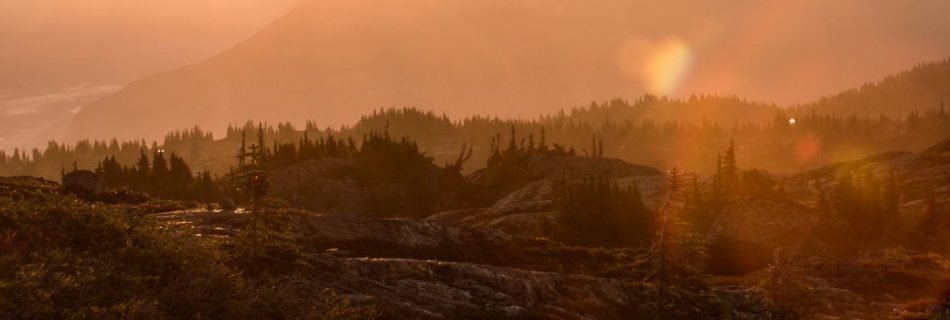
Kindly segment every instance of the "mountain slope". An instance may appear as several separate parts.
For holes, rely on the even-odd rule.
[[[401,2],[401,7],[380,6],[368,1],[307,1],[248,40],[209,60],[142,79],[121,91],[85,107],[71,128],[73,136],[106,137],[121,133],[130,137],[158,137],[170,128],[187,127],[197,123],[213,125],[218,131],[230,121],[256,120],[271,121],[303,120],[300,115],[309,115],[324,125],[350,123],[369,111],[383,107],[420,106],[459,115],[477,111],[515,117],[520,107],[553,105],[559,108],[583,104],[592,98],[629,95],[631,86],[615,65],[616,44],[635,31],[631,25],[614,28],[608,25],[621,19],[618,13],[593,27],[584,28],[590,12],[575,4],[552,5],[535,8],[530,1],[495,3],[414,0]],[[545,33],[546,26],[556,22],[578,31],[570,33]],[[118,127],[107,119],[123,119]]]
[[[322,126],[354,123],[361,116],[379,108],[414,106],[460,116],[476,113],[504,117],[533,116],[608,98],[639,96],[653,82],[664,83],[669,94],[720,92],[724,95],[763,96],[757,89],[730,86],[731,81],[716,81],[722,76],[798,92],[813,92],[806,89],[783,84],[802,77],[803,67],[785,58],[760,69],[752,64],[734,68],[738,57],[728,53],[745,48],[733,43],[703,44],[740,35],[745,26],[731,21],[746,21],[757,16],[756,6],[741,10],[725,10],[722,5],[674,1],[660,5],[631,2],[579,3],[565,0],[469,1],[407,0],[394,5],[365,0],[322,0],[305,2],[249,39],[206,61],[147,77],[82,109],[69,127],[67,137],[159,139],[166,131],[200,125],[221,134],[228,123],[251,119],[270,122],[315,120]],[[906,97],[921,97],[920,109],[947,95],[950,79],[937,69],[946,63],[921,67],[937,75],[921,77],[925,82],[903,92],[906,86],[878,85],[895,89],[857,92],[858,99],[840,104],[864,106],[864,101],[874,100],[885,109],[905,110]],[[701,113],[695,108],[654,108],[660,121],[688,116],[726,123],[764,119],[774,114],[774,105],[749,103],[737,98],[723,106],[699,98]],[[651,78],[642,74],[666,42],[681,39],[690,58],[698,61],[687,76]],[[725,32],[718,36],[695,33],[706,28],[695,17],[708,15]],[[815,85],[833,71],[815,67],[823,72],[806,73]],[[876,109],[824,107],[838,102],[830,101],[821,108],[878,113]],[[799,60],[821,65],[822,57],[801,56]],[[787,46],[816,48],[799,41]],[[879,99],[881,95],[892,95],[892,99]]]

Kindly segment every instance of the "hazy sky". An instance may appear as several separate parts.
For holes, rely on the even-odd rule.
[[[309,21],[283,26],[298,29],[284,33],[294,40],[314,42],[300,45],[276,42],[268,48],[257,47],[234,56],[287,60],[275,63],[291,73],[301,68],[289,65],[296,59],[334,72],[322,80],[348,85],[336,79],[372,79],[379,90],[425,94],[402,86],[429,83],[443,92],[464,91],[466,83],[480,83],[498,77],[514,81],[481,102],[461,96],[469,104],[433,103],[420,106],[457,115],[488,112],[505,116],[529,116],[616,97],[634,98],[644,92],[680,96],[696,93],[728,94],[785,105],[805,102],[879,79],[922,62],[950,57],[950,0],[834,0],[761,1],[747,0],[697,1],[598,0],[584,1],[556,0],[306,0],[316,2],[317,13],[308,13]],[[292,9],[298,0],[0,0],[0,148],[33,144],[58,136],[82,106],[139,78],[202,61],[243,41]],[[295,110],[279,110],[298,118],[323,118],[334,124],[352,122],[364,109],[343,111],[334,105],[333,110],[318,110],[299,116]],[[313,81],[304,74],[298,77],[275,76],[270,60],[259,73],[286,80]],[[447,77],[456,81],[437,81],[442,63],[454,65],[460,72]],[[521,103],[545,95],[545,87],[567,92],[542,103]],[[404,104],[385,95],[385,102],[372,100],[365,108]],[[499,95],[524,107],[512,108],[494,101]],[[398,76],[417,73],[420,82],[399,82]],[[362,73],[344,74],[348,66],[366,66]],[[240,75],[248,60],[227,71]],[[457,61],[472,56],[485,61]],[[361,83],[349,83],[357,94]],[[413,95],[401,95],[411,106]],[[283,34],[269,37],[267,41],[283,39]],[[343,95],[340,105],[353,100]],[[256,116],[236,112],[235,117]],[[322,56],[315,60],[300,55]]]
[[[747,0],[689,1],[602,0],[589,3],[590,9],[567,13],[596,25],[600,15],[628,15],[643,31],[642,36],[631,35],[628,44],[617,43],[618,48],[637,49],[618,58],[622,69],[626,63],[645,90],[677,94],[696,92],[723,92],[782,103],[802,102],[901,70],[921,61],[950,56],[950,0],[847,0],[751,1]],[[147,74],[193,62],[229,47],[284,13],[297,0],[0,0],[0,94],[15,94],[87,82],[119,85]],[[371,4],[399,9],[400,1],[379,0]],[[588,2],[580,1],[568,9],[587,6]],[[552,25],[549,32],[570,32]],[[546,5],[547,1],[533,1],[537,5]],[[664,54],[675,57],[649,57]],[[644,74],[661,72],[664,76]]]
[[[83,83],[100,84],[123,84],[148,74],[194,62],[225,49],[256,31],[283,14],[297,0],[0,0],[0,95],[44,93]]]

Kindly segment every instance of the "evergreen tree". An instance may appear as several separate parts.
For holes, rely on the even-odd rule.
[[[140,153],[140,156],[137,162],[134,170],[133,181],[134,181],[132,186],[141,190],[144,190],[148,179],[149,179],[151,168],[151,164],[147,155],[143,149]]]
[[[605,177],[571,182],[562,179],[557,187],[561,196],[560,205],[559,224],[565,227],[565,232],[558,237],[562,241],[578,244],[615,247],[620,246],[631,246],[649,238],[653,217],[643,206],[639,190],[635,184],[623,189]]]
[[[721,178],[724,191],[727,197],[732,197],[736,183],[738,171],[737,162],[736,163],[735,145],[734,140],[730,139],[730,143],[728,148],[722,158],[722,167],[720,180]]]
[[[681,181],[680,171],[674,167],[667,172],[667,190],[665,198],[659,209],[660,221],[658,226],[655,240],[651,249],[651,254],[656,260],[655,272],[656,286],[656,298],[655,305],[656,319],[665,319],[667,316],[668,303],[667,298],[669,284],[669,280],[673,252],[671,252],[673,248],[671,244],[671,226],[676,225],[671,223],[674,218],[670,215],[674,208],[673,199],[674,195],[679,189]]]
[[[168,188],[169,186],[170,170],[164,155],[164,151],[159,149],[153,152],[152,162],[152,166],[146,181],[144,182],[151,187],[147,189],[149,193],[160,196],[166,196],[169,192]]]
[[[235,179],[238,190],[248,196],[255,205],[259,205],[269,191],[271,185],[270,180],[271,173],[267,160],[267,150],[264,141],[264,134],[263,127],[259,124],[257,143],[250,146],[248,151],[241,152],[240,156],[250,160],[250,162],[245,162],[244,166],[238,168]]]
[[[169,171],[167,181],[169,187],[166,193],[166,196],[178,199],[194,199],[195,195],[193,194],[194,186],[194,178],[190,169],[183,159],[175,154],[171,154],[169,162]]]

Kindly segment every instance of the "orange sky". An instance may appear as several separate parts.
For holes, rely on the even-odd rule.
[[[490,112],[504,116],[530,116],[617,97],[632,98],[647,92],[680,96],[696,93],[728,94],[785,105],[805,102],[904,70],[918,63],[950,57],[950,0],[840,0],[758,1],[748,0],[692,1],[602,0],[590,1],[550,0],[447,0],[379,1],[309,0],[325,3],[324,10],[350,10],[346,13],[322,12],[309,27],[362,25],[329,21],[336,19],[364,19],[364,13],[382,15],[404,25],[384,26],[369,37],[386,36],[385,50],[368,54],[412,54],[411,50],[400,50],[399,32],[423,34],[422,39],[452,39],[456,34],[467,39],[450,45],[479,44],[479,48],[432,46],[432,51],[494,59],[497,63],[471,63],[471,68],[490,66],[505,69],[505,63],[521,63],[505,70],[467,70],[467,75],[487,77],[491,72],[527,72],[510,79],[526,79],[495,95],[508,95],[511,102],[532,97],[514,97],[548,81],[536,75],[553,75],[584,81],[568,89],[570,96],[555,103],[525,104],[522,109],[455,106],[456,110],[440,110],[441,106],[420,106],[455,115]],[[202,61],[241,42],[291,9],[298,0],[0,0],[0,149],[56,137],[58,130],[79,107],[102,94],[149,75]],[[340,43],[367,41],[358,30],[338,30]],[[412,73],[405,65],[382,63],[391,73]],[[342,112],[321,109],[321,114],[306,114],[305,119]],[[439,68],[439,64],[452,61],[434,61],[423,68]],[[352,120],[356,115],[348,114],[330,122]],[[394,61],[410,61],[419,57],[394,57]],[[330,78],[371,76],[333,74]],[[473,82],[459,77],[457,85]],[[503,54],[524,55],[514,59]]]
[[[904,69],[915,63],[950,56],[950,21],[946,16],[950,9],[950,2],[937,0],[909,1],[866,0],[818,1],[761,1],[731,0],[712,3],[673,0],[660,3],[642,0],[617,1],[603,0],[580,5],[564,5],[571,19],[590,19],[591,26],[627,15],[644,32],[628,36],[642,48],[660,50],[671,42],[678,42],[689,56],[689,70],[681,70],[674,88],[666,88],[667,93],[722,92],[781,103],[802,102]],[[0,94],[13,94],[86,82],[121,84],[151,73],[193,62],[225,49],[284,13],[294,0],[0,0],[0,75]],[[634,84],[647,91],[657,91],[650,83],[659,80],[636,78]],[[378,1],[372,3],[398,10],[400,1]],[[536,5],[563,5],[555,2],[525,0]],[[548,32],[570,32],[551,25]],[[630,59],[641,59],[653,53],[641,53]],[[626,44],[617,43],[618,51]]]
[[[199,60],[225,49],[256,31],[284,13],[297,0],[0,0],[0,95],[43,93],[82,83],[109,84],[124,84],[145,75]]]

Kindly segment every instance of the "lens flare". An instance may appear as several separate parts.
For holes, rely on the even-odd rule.
[[[628,40],[622,47],[619,52],[618,62],[621,69],[626,75],[636,82],[643,85],[651,93],[662,95],[668,95],[674,93],[680,85],[690,69],[693,58],[692,51],[688,43],[677,37],[670,37],[659,41],[645,41],[641,39]]]
[[[669,94],[673,93],[680,83],[688,70],[692,61],[690,50],[686,43],[678,39],[673,38],[665,41],[656,49],[649,61],[646,71],[648,75],[648,83],[654,92],[662,94]]]

